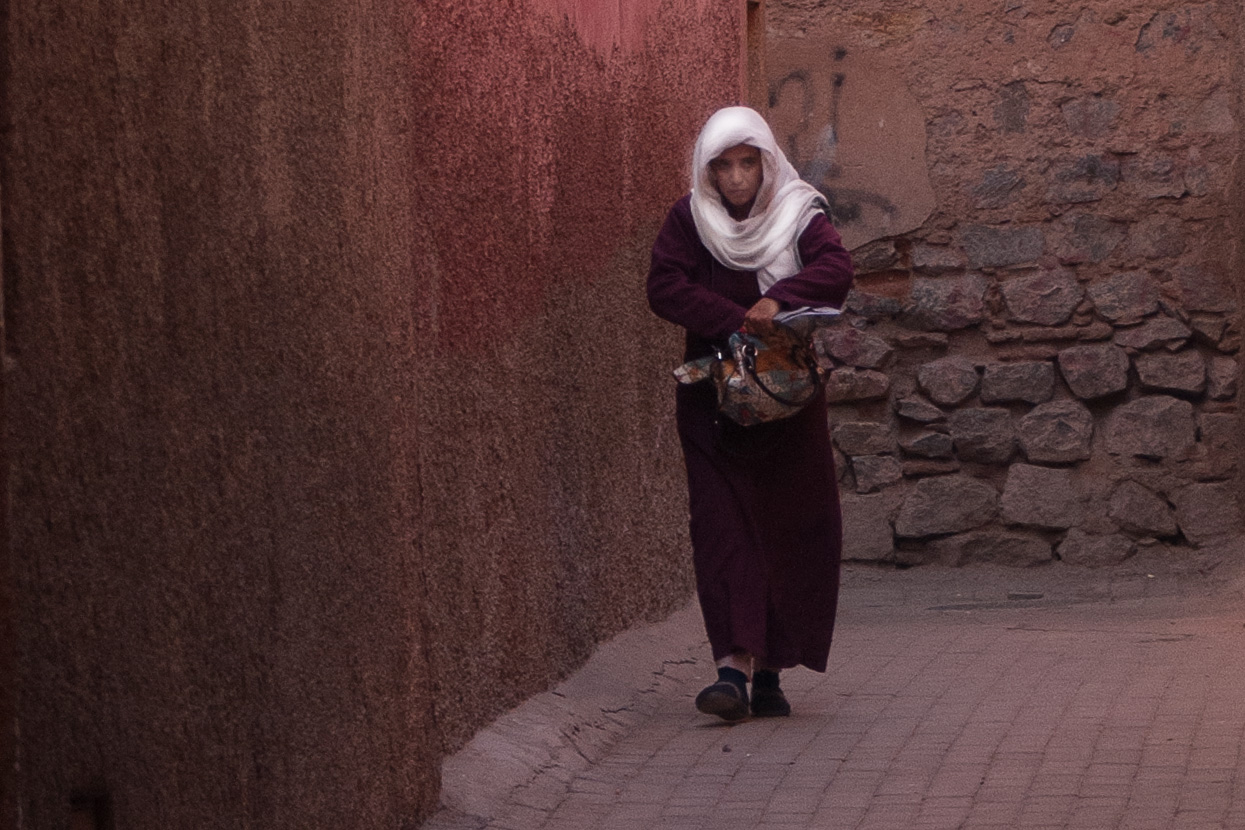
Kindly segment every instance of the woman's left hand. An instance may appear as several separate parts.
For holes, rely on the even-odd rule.
[[[773,318],[781,309],[780,303],[771,298],[762,298],[747,311],[743,323],[743,329],[748,333],[759,336],[764,337],[772,334],[776,328]]]

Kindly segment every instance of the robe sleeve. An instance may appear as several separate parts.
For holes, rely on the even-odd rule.
[[[683,327],[693,334],[709,340],[724,339],[742,326],[746,309],[727,298],[693,281],[692,275],[697,269],[700,247],[690,210],[680,210],[681,201],[669,213],[653,245],[650,269],[647,281],[647,294],[650,307],[659,317]]]
[[[851,287],[854,272],[850,255],[843,246],[839,234],[825,216],[818,215],[813,218],[800,236],[797,245],[803,268],[795,274],[776,283],[766,292],[765,296],[777,300],[784,308],[815,307],[827,306],[841,308]]]

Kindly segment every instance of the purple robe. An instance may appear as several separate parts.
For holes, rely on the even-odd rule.
[[[715,660],[742,649],[754,655],[758,666],[786,668],[801,664],[819,672],[826,668],[836,611],[841,550],[841,516],[823,393],[792,419],[743,428],[717,415],[715,389],[710,381],[676,388],[676,419],[688,476],[691,538],[698,595]],[[686,195],[673,206],[654,244],[647,286],[649,303],[655,314],[687,329],[685,360],[712,354],[714,342],[722,343],[742,325],[746,311],[761,298],[755,272],[731,270],[715,260],[699,239]],[[817,215],[797,240],[802,271],[775,284],[765,294],[785,308],[842,305],[852,282],[851,258],[829,220]]]

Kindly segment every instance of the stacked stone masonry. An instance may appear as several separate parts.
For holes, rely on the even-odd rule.
[[[1239,529],[1237,389],[1240,341],[1233,242],[1236,217],[1231,183],[1239,129],[1230,90],[1234,17],[1215,5],[1094,4],[970,3],[939,17],[923,12],[899,13],[877,0],[814,18],[805,3],[771,5],[771,30],[783,36],[834,37],[851,49],[869,49],[902,74],[927,118],[927,159],[939,206],[921,228],[857,248],[858,282],[837,325],[817,335],[817,352],[828,372],[830,421],[843,493],[846,558],[898,564],[1000,562],[1026,566],[1057,560],[1092,566],[1120,562],[1146,546],[1178,550],[1207,546]],[[964,59],[971,43],[992,45]]]
[[[1236,527],[1234,432],[1238,339],[1234,325],[1218,314],[1192,314],[1155,289],[1124,323],[1110,319],[1120,300],[1114,277],[1090,288],[1077,281],[1039,294],[1038,304],[1065,302],[1066,293],[1077,295],[1077,322],[1040,329],[1017,322],[1021,301],[1006,302],[1008,282],[1036,282],[1046,276],[993,274],[943,280],[942,285],[975,285],[960,296],[983,311],[973,324],[940,323],[934,306],[919,310],[920,296],[903,303],[880,303],[857,290],[840,325],[818,334],[817,351],[828,370],[832,430],[842,482],[848,558],[908,563],[988,560],[1030,565],[1056,558],[1089,564],[1117,563],[1145,545],[1203,545]],[[970,358],[954,346],[966,338],[1000,346]],[[931,331],[914,330],[917,315]],[[1136,280],[1148,291],[1149,278]]]

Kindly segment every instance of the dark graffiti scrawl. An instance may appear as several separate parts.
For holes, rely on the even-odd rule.
[[[800,117],[796,126],[790,129],[776,128],[776,137],[803,179],[814,185],[826,198],[836,223],[840,228],[865,224],[867,212],[880,213],[889,220],[898,216],[898,206],[886,196],[865,188],[846,186],[843,167],[836,161],[840,137],[839,121],[841,101],[848,78],[844,72],[834,72],[829,88],[828,101],[818,101],[818,87],[807,69],[795,69],[773,82],[769,86],[768,104],[771,110],[776,109],[789,95],[798,102]],[[837,63],[847,57],[847,50],[836,47],[833,57]]]

